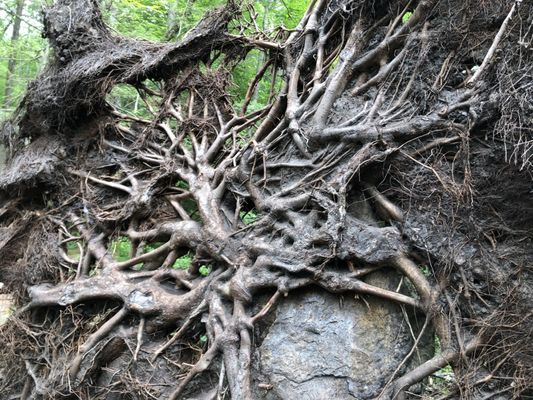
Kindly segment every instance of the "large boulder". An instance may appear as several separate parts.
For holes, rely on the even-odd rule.
[[[257,366],[260,378],[257,386],[264,390],[256,396],[266,399],[297,399],[301,400],[322,399],[370,399],[376,395],[410,350],[414,341],[409,327],[410,323],[416,336],[424,320],[416,321],[412,313],[404,313],[398,305],[372,297],[357,298],[352,295],[341,296],[318,290],[309,290],[288,297],[276,310],[274,321],[265,336],[257,354]],[[431,335],[427,334],[420,351],[415,352],[409,365],[422,363],[432,352]],[[382,286],[386,283],[385,274],[374,275],[370,282]],[[404,317],[409,314],[409,321]]]

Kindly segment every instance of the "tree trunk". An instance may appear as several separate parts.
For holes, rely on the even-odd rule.
[[[313,0],[297,29],[274,36],[238,35],[227,27],[241,18],[235,2],[212,11],[178,43],[153,43],[116,36],[106,28],[95,0],[59,0],[45,11],[45,30],[55,57],[48,69],[29,86],[18,115],[2,127],[2,136],[14,151],[0,177],[0,271],[7,290],[15,295],[19,309],[1,329],[0,394],[36,398],[292,399],[402,399],[448,395],[457,398],[525,398],[531,394],[531,283],[532,243],[531,168],[532,28],[533,2],[438,0],[405,1]],[[237,110],[230,93],[232,67],[255,47],[282,71],[283,87],[260,111]],[[115,109],[105,98],[116,84],[130,84],[147,103],[147,120]],[[259,73],[246,92],[251,95],[262,77]],[[216,58],[219,70],[205,69]]]
[[[13,101],[12,97],[14,84],[13,80],[17,63],[17,58],[18,52],[17,47],[20,34],[21,19],[24,7],[25,0],[17,0],[11,39],[11,47],[10,54],[7,66],[4,97],[4,108],[8,109],[13,106]]]

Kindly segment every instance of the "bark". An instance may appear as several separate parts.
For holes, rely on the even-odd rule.
[[[3,360],[13,365],[0,387],[0,392],[46,399],[75,395],[84,398],[287,398],[280,382],[264,383],[259,357],[278,310],[311,292],[356,297],[356,306],[367,305],[374,325],[387,332],[408,325],[409,332],[395,365],[359,395],[366,380],[353,381],[352,398],[407,398],[411,387],[450,363],[455,373],[458,398],[480,398],[496,395],[518,398],[531,394],[531,226],[533,211],[530,203],[531,143],[531,30],[531,1],[501,3],[425,0],[413,2],[313,0],[295,32],[270,38],[263,34],[239,36],[228,27],[240,18],[235,3],[212,11],[178,43],[161,44],[118,37],[104,25],[96,1],[59,0],[45,12],[45,28],[56,58],[44,73],[30,85],[15,117],[3,126],[3,138],[13,151],[0,180],[1,211],[0,270],[7,289],[18,296],[19,309],[2,331]],[[283,87],[262,110],[235,109],[230,96],[231,70],[253,47],[265,52],[265,61],[282,71]],[[145,118],[116,110],[106,96],[117,83],[135,87],[146,106]],[[442,350],[427,361],[414,356],[434,331]],[[115,259],[112,248],[122,241],[131,244],[131,253],[126,260]],[[403,322],[375,311],[384,304],[390,304]],[[360,333],[370,344],[383,346],[370,328]],[[262,75],[260,70],[247,92],[249,98]],[[179,270],[179,262],[191,258],[190,264]],[[406,22],[402,17],[409,8],[414,12]],[[425,320],[422,329],[412,321]]]

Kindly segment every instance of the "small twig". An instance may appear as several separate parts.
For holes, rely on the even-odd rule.
[[[152,357],[152,362],[163,352],[172,345],[175,341],[181,337],[181,336],[190,325],[196,316],[203,312],[207,304],[206,300],[203,300],[193,312],[189,315],[187,319],[176,333],[162,346],[155,351]]]
[[[74,358],[71,364],[70,369],[70,373],[71,379],[75,379],[80,369],[81,364],[85,354],[89,351],[102,339],[111,332],[114,327],[127,315],[129,311],[125,306],[111,318],[102,325],[97,331],[90,335],[83,345],[80,346],[77,354]]]
[[[515,11],[518,2],[515,2],[501,26],[495,38],[484,59],[481,65],[474,74],[467,82],[467,85],[471,85],[474,84],[485,70],[492,60],[497,48],[507,29],[507,27]]]
[[[69,172],[74,175],[85,178],[99,184],[106,186],[123,191],[131,195],[133,190],[123,185],[116,183],[107,181],[93,177],[89,174],[81,171],[77,171],[70,168]]]
[[[278,301],[282,294],[283,293],[279,290],[274,293],[274,294],[264,306],[255,316],[251,318],[251,323],[254,324],[260,319],[264,317],[270,310],[274,304]]]
[[[378,204],[380,208],[386,215],[390,219],[397,221],[403,221],[403,214],[399,207],[398,207],[384,196],[383,194],[379,192],[375,186],[369,185],[367,188],[373,200]]]
[[[383,388],[382,393],[384,393],[390,386],[393,380],[401,369],[410,358],[417,349],[420,341],[423,337],[430,321],[429,315],[426,316],[424,323],[409,352],[403,359],[391,375],[388,381]],[[403,311],[405,315],[405,310],[403,310]],[[405,317],[408,318],[408,316]]]
[[[438,355],[405,374],[394,382],[391,390],[381,393],[378,399],[395,399],[399,393],[449,364],[460,357],[460,352],[450,350]],[[474,351],[480,347],[481,343],[480,338],[476,338],[465,345],[465,352],[468,354]]]
[[[217,400],[222,400],[222,395],[221,397],[224,382],[225,374],[225,364],[224,360],[221,360],[221,363],[219,375],[219,379],[217,391]]]
[[[216,340],[208,350],[208,351],[201,356],[199,361],[194,365],[188,373],[175,390],[169,397],[169,400],[174,400],[178,399],[185,389],[188,383],[193,379],[195,375],[206,370],[215,358],[219,351],[219,344]]]
[[[145,318],[146,317],[142,316],[139,324],[137,336],[137,343],[133,358],[135,362],[136,360],[137,362],[139,352],[142,344],[144,327],[145,327]]]

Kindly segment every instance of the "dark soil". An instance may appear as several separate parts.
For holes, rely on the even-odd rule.
[[[116,36],[106,27],[94,0],[59,0],[44,12],[46,32],[55,56],[45,72],[31,85],[13,118],[3,124],[1,135],[10,155],[0,175],[0,280],[16,299],[17,311],[0,330],[0,397],[30,399],[235,399],[312,397],[401,399],[427,397],[473,399],[533,398],[532,309],[532,201],[533,2],[490,0],[405,1],[321,0],[313,2],[298,29],[271,37],[261,32],[240,37],[233,27],[245,21],[234,2],[211,12],[179,43],[153,43]],[[260,50],[284,87],[258,112],[235,106],[229,94],[232,68],[254,47]],[[117,110],[107,99],[113,86],[130,85],[151,108],[143,118]],[[430,393],[418,384],[450,364],[456,379],[438,393]],[[126,243],[131,254],[119,260],[115,253],[116,243]],[[353,364],[341,364],[342,354],[355,354]],[[368,376],[352,367],[364,364]],[[262,72],[247,91],[251,96]],[[440,352],[428,355],[437,341]],[[185,256],[193,260],[180,269]],[[414,14],[402,21],[406,9]]]

